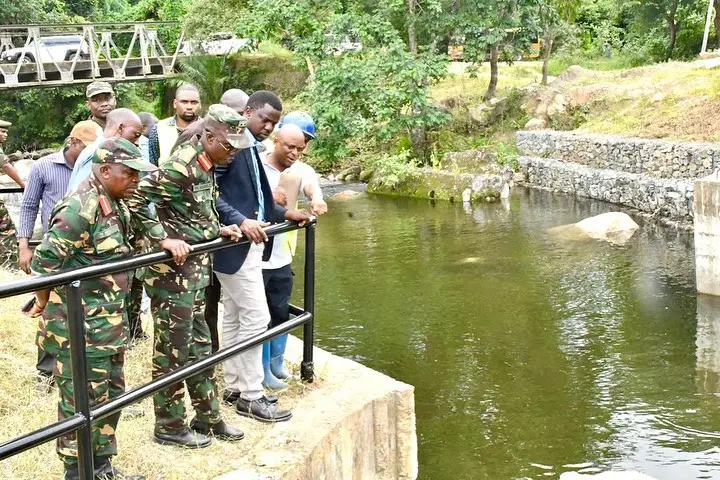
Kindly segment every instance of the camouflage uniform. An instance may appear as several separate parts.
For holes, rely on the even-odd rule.
[[[41,244],[35,250],[30,270],[35,274],[53,273],[59,271],[123,258],[133,253],[133,243],[130,211],[123,201],[111,199],[96,176],[92,175],[81,183],[74,194],[60,202],[53,211],[48,230]],[[123,370],[127,326],[123,319],[124,301],[132,280],[131,273],[124,272],[81,282],[80,289],[85,316],[84,326],[90,407],[115,398],[124,392],[125,384]],[[65,287],[52,290],[41,320],[41,330],[37,336],[38,345],[57,358],[54,371],[60,395],[58,414],[60,420],[75,414],[67,323],[67,301]],[[94,457],[107,459],[117,453],[115,432],[119,418],[117,414],[92,423]],[[113,155],[104,162],[112,163],[114,158],[119,162],[135,152],[129,142],[110,139],[98,149],[96,156]],[[67,469],[77,468],[77,447],[74,433],[58,439],[57,451]],[[110,150],[118,143],[130,151]]]
[[[161,226],[169,237],[195,243],[218,238],[220,231],[219,217],[215,207],[217,192],[214,176],[214,164],[203,150],[199,137],[195,136],[188,141],[177,146],[159,170],[141,180],[137,192],[129,202],[136,221],[143,223],[140,229],[145,231],[150,244],[155,244],[162,239],[152,235]],[[211,354],[211,338],[209,329],[204,317],[204,289],[209,283],[212,269],[210,255],[190,256],[182,266],[171,262],[149,266],[143,274],[146,291],[151,299],[151,310],[154,320],[154,349],[152,377],[157,378]],[[157,393],[154,397],[156,421],[155,432],[165,434],[179,434],[187,429],[184,397],[186,384],[198,420],[213,425],[221,421],[214,368],[211,368]],[[237,148],[237,142],[244,137],[236,132],[246,125],[244,118],[229,108],[221,105],[211,105],[205,122],[224,124],[228,131],[227,141]],[[148,213],[149,203],[156,205],[157,217]]]
[[[154,351],[152,377],[156,378],[194,361],[208,356],[211,352],[210,332],[204,318],[204,288],[208,285],[211,272],[210,255],[191,256],[180,267],[173,262],[150,266],[143,274],[146,291],[151,299],[151,310],[154,320]],[[138,211],[150,203],[154,203],[161,223],[169,237],[195,243],[218,238],[220,226],[215,206],[216,191],[212,163],[203,152],[199,140],[195,139],[178,147],[159,170],[140,181],[137,194],[128,202],[133,211]],[[154,395],[157,432],[176,433],[186,429],[184,396],[185,390],[183,383],[179,383]],[[214,368],[185,380],[198,418],[211,424],[221,421]],[[144,230],[151,231],[157,227],[146,217]],[[155,243],[161,238],[148,238]]]
[[[0,198],[0,266],[6,263],[11,263],[16,264],[18,259],[17,243],[16,234],[17,232],[7,209],[2,198]],[[0,147],[0,171],[9,161],[8,157],[4,154],[2,147]]]

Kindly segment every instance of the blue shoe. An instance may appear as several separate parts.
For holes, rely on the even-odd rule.
[[[270,365],[270,346],[268,342],[263,345],[263,365],[264,375],[263,386],[273,391],[283,391],[289,388],[288,384],[285,383],[278,379],[272,372]]]
[[[283,380],[290,378],[291,374],[285,369],[284,362],[284,355],[288,338],[287,333],[270,341],[270,369],[273,375],[277,378]]]

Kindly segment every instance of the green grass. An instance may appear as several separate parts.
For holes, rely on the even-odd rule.
[[[555,56],[551,58],[548,70],[550,76],[558,76],[568,69],[571,65],[578,65],[588,70],[601,71],[609,71],[633,68],[631,57],[616,54],[609,58],[603,57],[589,57],[581,55],[563,56]]]

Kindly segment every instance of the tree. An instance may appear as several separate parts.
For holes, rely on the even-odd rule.
[[[577,2],[573,2],[568,0],[541,0],[538,9],[538,25],[541,32],[542,47],[543,51],[542,84],[546,86],[548,77],[549,63],[554,43],[560,36],[577,33],[577,29],[573,27],[570,23],[574,18],[577,8]]]
[[[479,66],[488,56],[491,70],[490,82],[484,98],[489,99],[495,96],[499,72],[499,61],[501,52],[511,58],[529,48],[531,38],[538,34],[537,13],[540,0],[471,0],[459,4],[455,25],[457,34],[464,39],[464,58]]]

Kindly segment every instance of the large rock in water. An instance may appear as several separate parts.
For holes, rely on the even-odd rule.
[[[608,241],[614,244],[621,245],[627,242],[634,234],[639,227],[632,219],[629,215],[621,212],[610,212],[585,219],[577,223],[552,228],[548,230],[549,234],[557,238],[580,241],[591,239],[596,239]]]
[[[560,480],[656,480],[655,478],[641,473],[629,471],[624,472],[620,471],[613,472],[612,470],[608,472],[604,472],[597,474],[583,474],[575,472],[566,472],[560,475]]]

